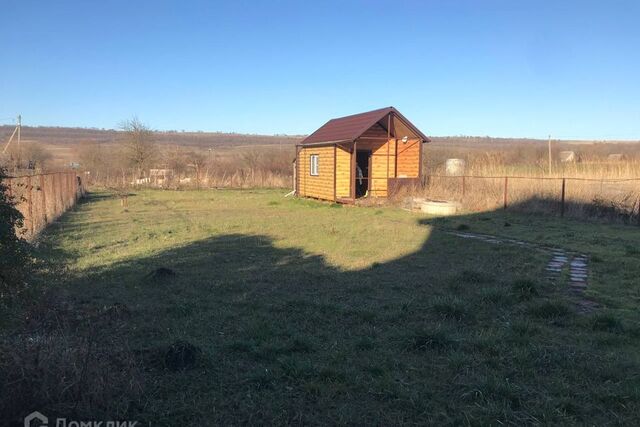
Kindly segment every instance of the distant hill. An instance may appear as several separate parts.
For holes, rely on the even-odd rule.
[[[293,145],[301,140],[304,136],[274,135],[260,135],[216,132],[187,132],[167,131],[165,132],[155,132],[155,136],[158,142],[162,143],[196,147],[231,147],[251,145]],[[69,146],[84,143],[103,143],[107,144],[117,142],[122,132],[114,130],[85,128],[47,127],[34,127],[22,126],[22,139],[48,145]],[[14,126],[0,126],[0,146],[6,142],[13,131]]]
[[[78,149],[85,144],[92,143],[111,145],[116,144],[122,135],[121,131],[109,129],[52,127],[34,127],[22,126],[22,140],[26,143],[34,143],[46,151],[50,157],[47,165],[51,168],[63,168],[71,162],[78,162]],[[243,147],[264,147],[290,148],[292,154],[294,145],[303,139],[305,135],[262,135],[215,132],[189,132],[166,131],[154,133],[156,141],[161,144],[181,146],[204,149],[214,148],[217,153],[231,153]],[[547,140],[524,138],[505,138],[462,136],[433,137],[428,147],[429,157],[434,161],[454,157],[464,157],[474,151],[508,152],[512,151],[537,153],[538,158],[546,148]],[[637,157],[640,150],[640,143],[631,141],[564,141],[554,141],[554,150],[573,150],[584,153],[589,153],[603,157],[616,153],[623,153],[629,157]],[[0,126],[0,151],[4,146],[14,129],[14,126]]]
[[[306,135],[266,135],[231,133],[215,132],[199,132],[157,131],[153,133],[159,143],[208,148],[215,147],[219,148],[258,145],[294,145],[302,140]],[[117,142],[122,132],[111,129],[83,128],[51,127],[34,127],[22,126],[22,139],[49,145],[57,145],[68,146],[88,142],[109,144]],[[433,145],[478,147],[546,143],[546,140],[529,138],[499,138],[484,136],[441,136],[432,138]],[[563,144],[629,143],[636,143],[639,141],[575,141],[563,140]],[[4,144],[14,130],[13,126],[0,126],[0,147]]]

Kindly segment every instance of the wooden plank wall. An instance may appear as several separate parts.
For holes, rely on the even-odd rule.
[[[336,194],[338,198],[350,198],[351,178],[351,155],[350,151],[338,145],[336,153],[337,156],[336,161]]]
[[[416,139],[409,139],[405,145],[401,142],[398,143],[397,166],[398,172],[397,177],[404,178],[419,178],[420,158],[420,140]]]
[[[311,147],[301,148],[298,157],[298,169],[299,173],[298,182],[298,195],[304,197],[311,197],[334,201],[334,146],[322,146],[320,147]],[[319,176],[310,176],[310,157],[313,153],[319,155],[319,166],[318,168]]]

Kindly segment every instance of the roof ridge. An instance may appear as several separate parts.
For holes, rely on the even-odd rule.
[[[412,129],[422,138],[426,141],[429,139],[423,134],[396,109],[392,106],[390,106],[369,111],[341,117],[333,118],[328,121],[322,126],[305,138],[300,144],[323,143],[334,141],[352,141],[358,138],[368,130],[368,129],[387,115],[391,114],[403,121],[406,125]]]
[[[386,110],[390,110],[397,111],[393,106],[388,106],[390,107],[385,107],[372,110],[364,112],[338,117],[333,118],[328,121],[331,121],[343,119],[344,119],[353,117],[363,115],[374,113],[380,111]]]

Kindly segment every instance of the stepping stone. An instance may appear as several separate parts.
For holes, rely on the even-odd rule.
[[[584,299],[581,299],[581,300],[577,302],[578,310],[582,313],[588,313],[592,312],[600,307],[600,305],[592,301]]]

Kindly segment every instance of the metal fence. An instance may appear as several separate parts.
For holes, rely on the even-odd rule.
[[[22,228],[16,231],[24,237],[31,240],[50,223],[54,221],[64,212],[75,205],[77,201],[84,193],[84,189],[75,172],[58,172],[42,174],[10,177],[4,179],[8,194],[16,203],[16,208],[24,215],[24,223]]]
[[[539,177],[507,176],[461,176],[427,175],[413,191],[430,198],[457,201],[468,211],[482,211],[499,209],[558,214],[560,216],[597,217],[635,222],[640,224],[640,178],[628,179],[543,178]]]

